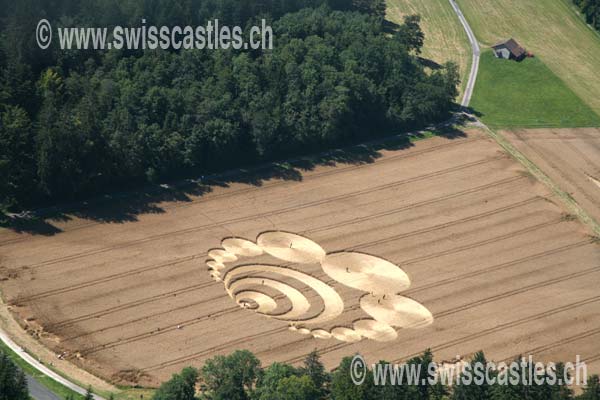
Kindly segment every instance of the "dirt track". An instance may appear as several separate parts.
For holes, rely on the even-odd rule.
[[[383,151],[375,163],[316,167],[298,180],[268,180],[259,187],[236,183],[188,201],[156,204],[153,212],[140,215],[137,222],[103,223],[80,219],[52,222],[62,232],[49,236],[33,236],[0,230],[0,257],[3,295],[21,321],[47,345],[90,370],[117,383],[155,385],[186,365],[200,365],[204,359],[240,348],[252,350],[266,364],[275,361],[299,362],[311,350],[318,347],[327,366],[334,367],[342,357],[360,350],[370,363],[381,359],[402,360],[431,347],[438,360],[485,350],[488,358],[498,360],[531,353],[543,360],[574,360],[576,353],[591,361],[590,371],[600,372],[600,294],[600,247],[577,221],[570,219],[544,189],[484,135],[474,132],[461,139],[436,138],[420,142],[411,149]],[[288,330],[288,324],[239,307],[226,293],[223,283],[212,280],[206,265],[208,250],[220,247],[222,239],[233,236],[255,240],[260,233],[275,230],[292,232],[311,239],[329,253],[343,250],[367,253],[398,264],[411,279],[411,287],[401,293],[423,305],[434,315],[433,324],[419,329],[397,329],[398,337],[394,342],[379,342],[367,339],[352,344],[333,339],[317,339]],[[344,300],[345,312],[330,325],[318,328],[351,327],[362,311],[357,305],[361,294],[338,283],[330,283]],[[330,281],[316,265],[308,266],[306,272],[326,282]],[[323,304],[313,292],[304,292],[316,310]]]

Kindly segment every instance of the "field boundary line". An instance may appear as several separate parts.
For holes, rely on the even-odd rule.
[[[572,213],[586,226],[591,229],[595,236],[600,238],[600,224],[580,206],[578,202],[570,195],[563,190],[547,175],[534,163],[530,160],[506,139],[503,135],[494,131],[482,123],[481,125],[485,132],[501,146],[504,150],[525,167],[527,171],[548,188],[558,197],[571,213]]]

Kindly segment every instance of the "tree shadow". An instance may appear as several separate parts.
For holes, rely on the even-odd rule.
[[[439,70],[443,68],[444,67],[440,64],[430,59],[425,58],[420,56],[418,56],[418,60],[420,64],[432,70]]]
[[[431,132],[424,130],[414,133],[397,135],[320,153],[315,155],[299,157],[284,161],[274,162],[243,168],[239,168],[196,179],[188,179],[171,184],[155,185],[138,188],[132,191],[102,196],[81,202],[53,207],[19,215],[11,215],[0,219],[0,226],[8,228],[17,233],[27,233],[32,235],[51,236],[63,231],[54,224],[68,221],[76,218],[91,221],[95,223],[124,223],[137,221],[140,215],[165,213],[162,203],[189,203],[211,192],[216,188],[227,188],[234,184],[244,184],[259,187],[268,181],[276,180],[293,181],[302,181],[304,173],[311,171],[318,167],[345,165],[361,165],[373,163],[383,155],[381,151],[395,151],[411,148],[416,140],[432,136]],[[464,132],[454,127],[453,122],[435,128],[435,135],[451,140],[466,137]]]
[[[127,192],[114,195],[106,196],[83,202],[59,213],[63,215],[67,215],[84,219],[90,219],[97,222],[106,223],[118,223],[133,222],[137,221],[139,215],[148,214],[161,214],[166,211],[158,204],[166,202],[190,202],[193,200],[192,196],[201,196],[211,191],[210,186],[203,184],[189,184],[182,188],[172,187],[168,185],[158,185],[155,187],[148,187],[136,192]]]
[[[48,221],[44,219],[30,216],[24,216],[2,215],[0,218],[0,227],[7,228],[19,234],[26,233],[44,236],[52,236],[58,233],[62,232],[62,230],[58,228]]]
[[[444,137],[445,138],[451,140],[466,138],[467,134],[461,129],[457,128],[455,124],[450,124],[440,128],[436,132],[436,136]]]
[[[382,25],[383,23],[383,29],[385,33],[392,34],[396,32],[400,26],[400,25],[396,23],[386,19],[384,19]]]
[[[462,111],[461,116],[463,122],[476,122],[478,118],[481,118],[485,116],[485,114],[471,107],[462,107]]]

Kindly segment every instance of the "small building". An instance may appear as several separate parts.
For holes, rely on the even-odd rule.
[[[513,59],[518,61],[523,59],[527,54],[525,49],[518,44],[515,40],[511,38],[511,39],[498,43],[492,46],[494,53],[497,58],[509,59]]]

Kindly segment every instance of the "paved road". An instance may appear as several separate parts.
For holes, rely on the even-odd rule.
[[[478,73],[481,50],[474,34],[471,28],[455,0],[449,0],[453,8],[465,30],[469,39],[472,49],[473,54],[471,70],[461,105],[465,108],[469,106],[472,96]]]
[[[61,384],[78,393],[85,395],[87,390],[69,381],[48,368],[26,352],[22,348],[12,341],[4,331],[0,329],[0,339],[14,352],[25,361],[40,372]],[[33,379],[31,381],[28,376],[28,383],[29,387],[37,385],[36,390],[43,385]],[[36,397],[32,392],[32,396],[37,400],[56,400],[58,397]],[[48,390],[45,387],[43,393],[40,388],[39,395],[42,396],[47,395]],[[94,395],[94,400],[105,400],[104,398]]]
[[[64,400],[59,397],[31,376],[27,374],[26,377],[30,396],[35,400]]]

